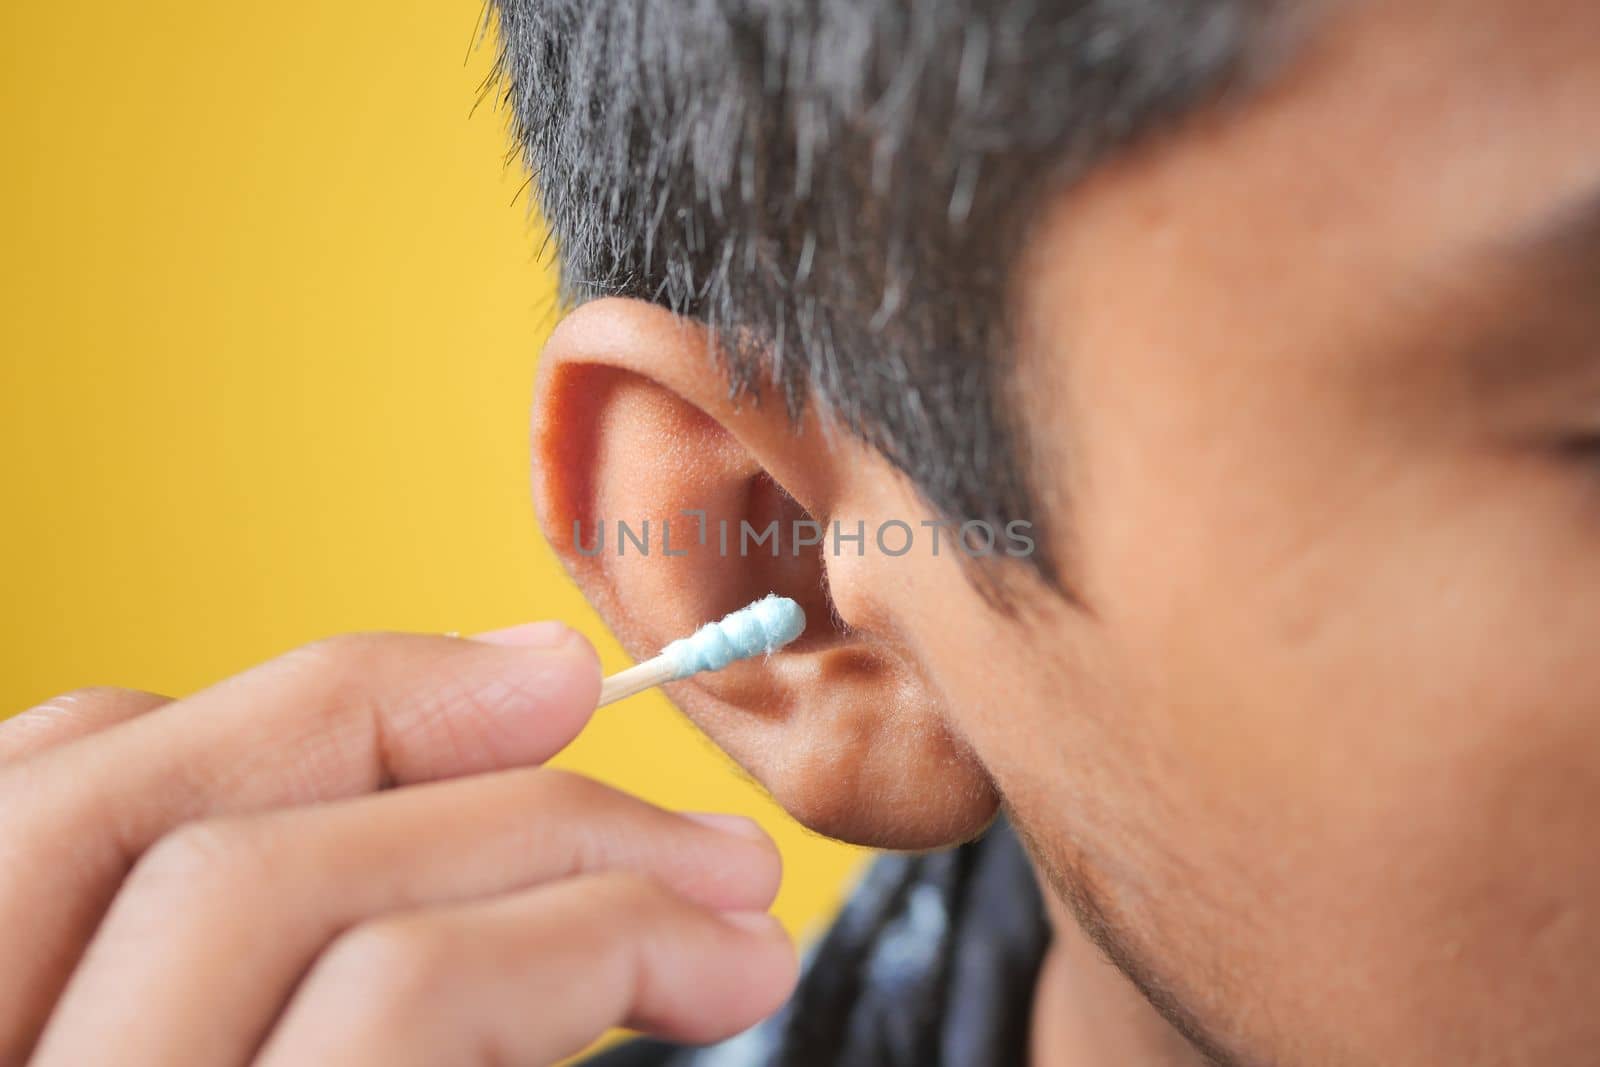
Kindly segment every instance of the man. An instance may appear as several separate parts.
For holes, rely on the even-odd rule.
[[[1241,1065],[1589,1064],[1600,1041],[1600,866],[1590,825],[1600,793],[1600,614],[1600,301],[1599,7],[1567,1],[1192,0],[744,2],[499,0],[509,94],[575,305],[542,357],[534,488],[552,541],[624,639],[641,652],[772,589],[803,601],[813,626],[790,650],[676,686],[682,708],[799,818],[825,834],[904,851],[980,842],[875,871],[774,1022],[711,1052],[627,1049],[645,1061],[836,1062],[1210,1062]],[[477,642],[373,636],[323,644],[159,711],[127,693],[80,698],[83,716],[9,734],[0,908],[10,951],[0,973],[0,1048],[72,1064],[116,1043],[118,1062],[547,1062],[619,1020],[689,1046],[727,1037],[777,1010],[792,980],[785,948],[759,916],[776,876],[764,846],[737,827],[675,818],[579,780],[519,769],[310,807],[377,787],[533,764],[577,731],[594,699],[593,668],[557,629],[535,627]],[[675,533],[648,555],[590,539],[607,521]]]

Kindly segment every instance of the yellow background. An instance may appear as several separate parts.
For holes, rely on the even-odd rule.
[[[520,166],[506,164],[505,118],[492,97],[475,109],[493,48],[475,43],[482,13],[476,1],[226,4],[171,0],[13,1],[0,5],[0,439],[5,513],[0,524],[0,715],[81,684],[117,684],[179,695],[316,636],[355,629],[482,630],[542,616],[570,620],[597,642],[609,669],[625,661],[537,534],[527,491],[526,425],[534,359],[557,314],[548,264],[537,262]],[[751,812],[776,834],[789,862],[777,913],[798,932],[827,912],[859,854],[798,830],[655,694],[605,712],[561,760],[670,807]]]

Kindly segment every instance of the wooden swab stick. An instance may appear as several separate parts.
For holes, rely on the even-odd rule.
[[[806,622],[804,612],[794,600],[774,595],[770,595],[713,623],[707,624],[690,636],[671,643],[656,657],[619,672],[603,681],[598,706],[602,707],[670,681],[679,680],[706,671],[720,670],[734,662],[764,653],[769,654],[793,641],[803,632]]]

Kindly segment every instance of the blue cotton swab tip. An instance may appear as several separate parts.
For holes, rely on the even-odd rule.
[[[769,654],[790,643],[800,636],[806,625],[805,612],[795,600],[771,594],[713,623],[707,624],[690,636],[670,643],[660,655],[672,665],[674,681],[702,672],[720,670],[737,661],[761,654]]]
[[[793,599],[769,595],[717,622],[706,625],[690,636],[671,643],[658,655],[603,680],[597,706],[604,706],[668,682],[683,679],[702,672],[720,670],[737,661],[778,650],[799,637],[807,626],[804,611]]]

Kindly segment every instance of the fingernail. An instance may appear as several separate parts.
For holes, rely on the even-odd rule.
[[[722,813],[682,812],[683,817],[701,824],[720,832],[752,840],[766,840],[769,836],[755,820],[744,816]]]
[[[723,912],[720,917],[729,924],[754,935],[769,938],[781,937],[787,942],[788,934],[780,922],[768,912]]]
[[[566,625],[558,621],[538,621],[473,635],[472,640],[482,643],[501,646],[533,648],[553,648],[563,643],[573,631]]]

